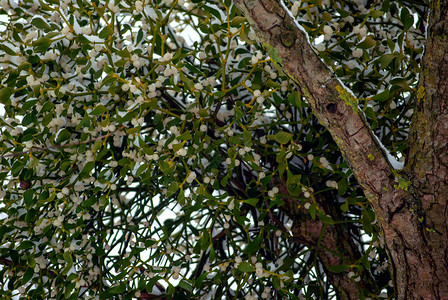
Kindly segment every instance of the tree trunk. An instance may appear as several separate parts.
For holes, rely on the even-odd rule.
[[[375,211],[378,222],[382,229],[385,243],[390,259],[397,299],[448,299],[448,207],[448,100],[448,1],[432,1],[431,13],[429,17],[428,36],[418,92],[418,101],[410,132],[409,151],[404,172],[399,173],[393,169],[386,155],[378,143],[357,104],[357,100],[352,94],[319,59],[301,30],[279,0],[234,0],[265,45],[272,58],[295,83],[308,102],[319,121],[329,130]]]
[[[411,126],[409,142],[409,150],[405,172],[411,184],[406,196],[402,198],[403,207],[390,215],[390,229],[385,228],[385,237],[393,264],[395,276],[395,283],[399,299],[411,299],[415,298],[432,299],[448,299],[448,153],[448,1],[432,1],[427,31],[427,38],[425,51],[417,96],[417,103]],[[397,193],[396,198],[403,197]]]

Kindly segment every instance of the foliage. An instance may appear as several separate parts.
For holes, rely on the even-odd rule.
[[[0,14],[0,99],[4,112],[0,119],[0,200],[0,264],[0,293],[5,299],[15,295],[36,299],[119,298],[129,299],[158,293],[196,298],[308,297],[330,298],[335,292],[316,253],[320,245],[306,245],[293,239],[293,222],[284,207],[285,199],[294,197],[297,207],[305,207],[313,218],[330,227],[336,223],[346,225],[363,254],[359,261],[336,267],[333,272],[349,271],[355,282],[367,271],[377,284],[366,296],[391,295],[386,255],[378,237],[374,214],[329,134],[312,115],[306,102],[281,70],[277,70],[247,22],[230,1],[85,1],[56,0],[24,1],[2,0]],[[395,158],[404,157],[409,126],[424,35],[424,7],[411,2],[310,0],[285,3],[307,32],[321,58],[353,91],[373,130]],[[327,216],[315,200],[321,195],[339,211],[337,215]]]

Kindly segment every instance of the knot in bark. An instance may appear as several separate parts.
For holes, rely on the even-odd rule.
[[[284,46],[288,48],[292,47],[293,46],[296,39],[295,35],[293,31],[287,31],[283,33],[282,33],[280,38],[283,45]]]

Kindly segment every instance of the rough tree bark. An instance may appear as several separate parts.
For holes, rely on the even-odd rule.
[[[377,287],[371,275],[366,272],[360,275],[359,282],[350,277],[349,272],[332,272],[331,268],[340,264],[349,265],[358,261],[362,256],[358,247],[351,238],[348,226],[343,223],[331,225],[326,225],[318,219],[312,219],[308,210],[303,207],[298,207],[296,199],[289,197],[284,198],[285,203],[283,210],[294,222],[292,229],[293,239],[299,243],[315,249],[316,253],[326,272],[329,281],[338,292],[338,297],[346,299],[358,299],[363,290],[371,291]],[[320,210],[325,214],[330,216],[334,219],[339,220],[340,216],[338,211],[333,205],[333,200],[328,199],[325,194],[317,194],[315,198]],[[280,182],[276,183],[280,188],[282,194],[287,195],[288,193],[286,186]]]
[[[426,45],[419,85],[419,99],[410,129],[409,150],[404,170],[398,174],[393,168],[371,130],[363,114],[357,107],[357,100],[322,62],[311,47],[305,33],[300,29],[279,0],[234,0],[235,4],[243,13],[269,52],[272,58],[295,83],[306,98],[316,117],[330,132],[347,161],[373,208],[382,231],[390,259],[397,299],[448,299],[448,213],[448,110],[448,1],[431,1]],[[399,179],[410,184],[409,189],[399,185]],[[355,294],[342,292],[345,298],[356,298]]]

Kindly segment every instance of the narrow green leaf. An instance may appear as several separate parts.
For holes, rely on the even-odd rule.
[[[381,65],[381,69],[385,69],[392,61],[396,56],[395,54],[383,54],[379,59],[379,61]]]
[[[159,161],[159,165],[160,169],[164,174],[164,175],[168,175],[172,173],[175,169],[175,165],[165,161]]]
[[[192,139],[192,137],[190,133],[190,131],[186,130],[183,134],[175,138],[180,141],[188,140]]]
[[[301,181],[301,175],[295,175],[291,173],[288,169],[287,174],[287,183],[286,181],[288,193],[293,196],[298,196],[302,193],[300,179]]]
[[[401,20],[404,26],[404,27],[403,31],[407,31],[414,23],[414,18],[407,8],[403,7],[401,10],[400,17]]]
[[[378,94],[373,97],[372,96],[372,100],[381,102],[384,101],[388,100],[390,98],[389,95],[389,90],[384,90],[384,91]]]
[[[309,206],[309,211],[311,216],[313,220],[315,219],[316,211],[316,206],[315,204],[311,204],[310,208]]]
[[[236,27],[240,26],[241,24],[242,23],[246,21],[246,18],[242,16],[234,16],[230,24],[231,26]]]
[[[192,292],[193,291],[193,287],[190,283],[185,280],[181,280],[178,285],[180,287],[185,290],[189,292]]]
[[[243,251],[249,255],[251,254],[259,248],[261,243],[262,238],[262,234],[259,234]]]
[[[24,250],[33,248],[35,244],[33,242],[25,240],[25,241],[22,242],[18,248],[17,246],[17,250]]]
[[[67,140],[71,137],[71,133],[66,129],[62,129],[64,130],[60,131],[57,137],[57,143],[59,144]]]
[[[184,141],[181,143],[173,144],[172,147],[173,151],[176,152],[182,148],[183,148],[184,144],[185,146],[185,141]]]
[[[31,22],[36,28],[41,29],[46,32],[48,32],[52,30],[52,29],[43,18],[39,17],[35,17]]]
[[[348,186],[348,182],[346,177],[342,178],[338,183],[338,194],[339,196],[343,196],[344,195],[346,191]]]
[[[4,50],[7,54],[14,56],[18,54],[17,53],[5,45],[4,44],[0,44],[0,48]]]
[[[178,203],[182,205],[182,206],[186,204],[184,191],[181,187],[180,189],[178,199],[177,198]]]
[[[253,206],[255,207],[259,199],[257,198],[251,198],[249,199],[243,200],[243,202]]]
[[[367,49],[372,47],[376,45],[376,42],[374,37],[370,35],[363,40],[363,41],[357,45],[358,48],[363,49]]]
[[[10,87],[4,87],[0,89],[0,103],[7,105],[11,103],[11,97],[14,93],[14,89]]]
[[[30,267],[29,267],[23,275],[22,280],[22,285],[24,285],[33,277],[34,273],[34,269]]]
[[[182,72],[179,72],[179,77],[181,81],[182,82],[183,82],[186,88],[190,90],[194,85],[193,81],[189,78]]]
[[[52,42],[51,38],[48,36],[44,36],[33,42],[33,46],[35,47],[35,51],[38,52],[46,52],[50,46]]]
[[[328,267],[330,271],[331,272],[335,273],[339,273],[343,272],[350,267],[347,265],[333,265],[335,266],[330,266]]]
[[[100,38],[105,39],[106,39],[114,33],[113,29],[111,27],[107,26],[105,27],[100,31],[99,36]]]
[[[375,18],[380,18],[384,13],[383,11],[377,10],[372,10],[370,13],[372,17],[372,18],[377,19]]]
[[[255,271],[255,268],[247,262],[244,261],[242,262],[238,265],[238,270],[243,271],[241,272],[246,272],[246,273]]]
[[[204,250],[208,249],[210,246],[211,241],[210,240],[210,233],[206,230],[204,230],[203,233],[201,245],[201,249]]]
[[[25,191],[23,195],[25,204],[26,204],[26,207],[29,208],[33,205],[33,200],[34,190],[32,189],[28,189],[30,190]]]
[[[126,289],[126,286],[124,284],[120,284],[120,285],[112,287],[107,290],[108,293],[113,294],[119,294],[123,293]]]
[[[180,186],[180,183],[178,182],[174,182],[170,184],[167,189],[166,197],[168,198],[172,196],[172,195],[176,193]]]
[[[273,139],[279,143],[281,144],[285,144],[289,142],[291,139],[293,135],[290,133],[282,131],[281,131],[273,135],[269,135],[268,138]]]
[[[73,261],[70,253],[68,252],[64,252],[63,256],[65,263],[66,261],[66,266],[62,271],[61,273],[65,275],[69,272],[73,265]]]
[[[243,142],[245,146],[250,147],[252,146],[251,132],[246,130],[246,131],[243,132]]]
[[[83,175],[88,175],[93,169],[95,165],[95,163],[91,161],[89,163],[88,161],[82,170],[80,174],[80,176]]]
[[[331,217],[330,217],[326,215],[320,210],[318,210],[318,214],[319,220],[325,224],[329,225],[333,225],[334,223],[334,222]]]
[[[90,115],[99,115],[108,111],[107,108],[100,104],[101,105],[97,105],[90,113]]]

